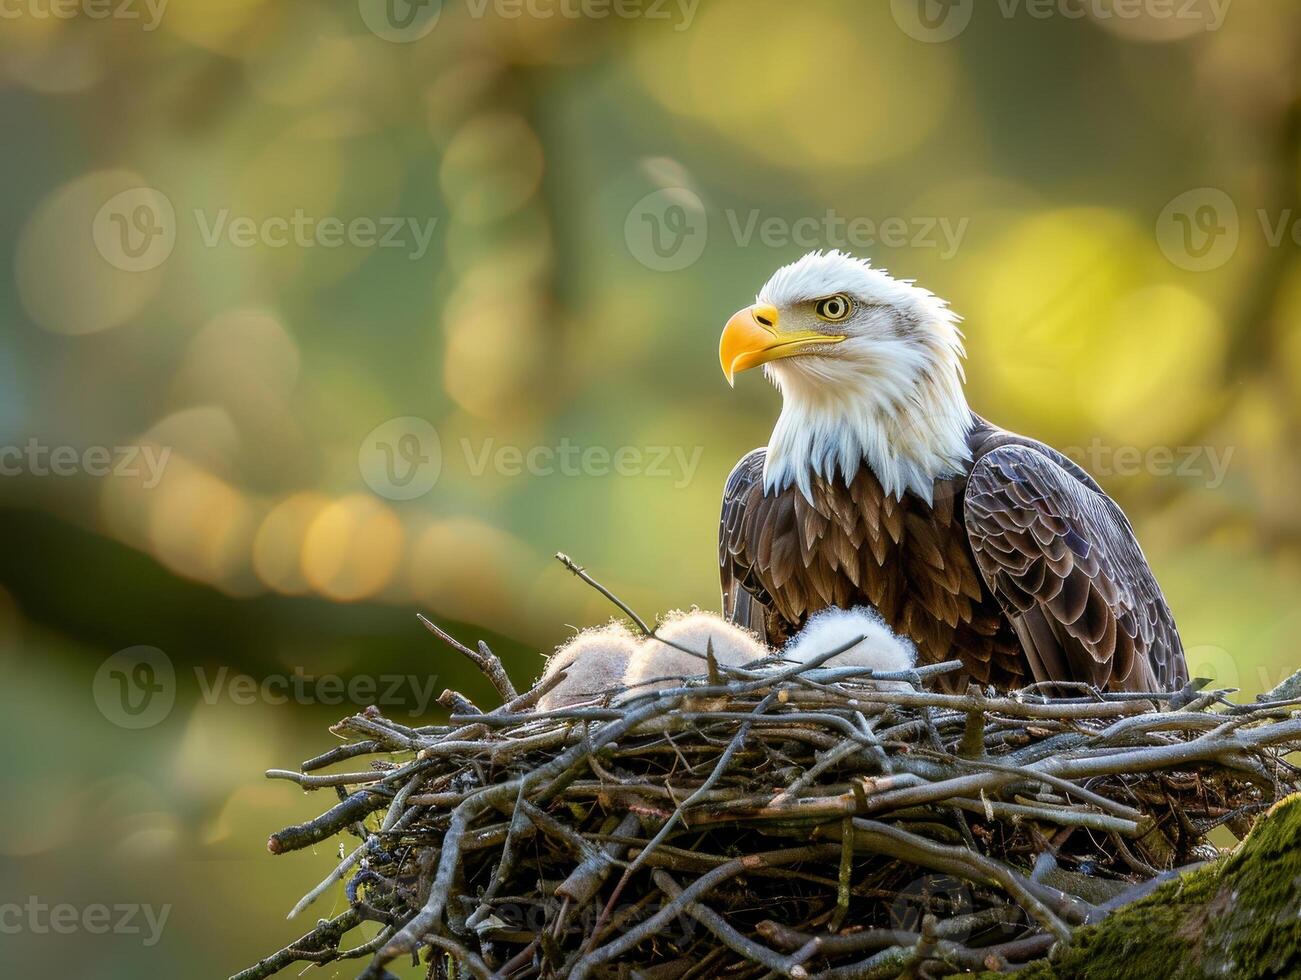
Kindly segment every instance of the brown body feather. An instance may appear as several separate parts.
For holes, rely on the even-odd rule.
[[[971,463],[963,474],[936,482],[932,504],[908,492],[900,499],[886,494],[866,463],[853,480],[813,478],[811,502],[795,486],[767,495],[763,489],[764,449],[747,454],[728,478],[719,532],[724,615],[757,631],[775,645],[784,644],[814,613],[829,606],[872,605],[895,631],[914,640],[922,663],[961,658],[969,679],[1007,689],[1033,681],[1084,681],[1105,689],[1145,691],[1179,688],[1187,679],[1183,653],[1171,614],[1122,511],[1078,465],[1043,444],[999,430],[975,416],[970,434]]]

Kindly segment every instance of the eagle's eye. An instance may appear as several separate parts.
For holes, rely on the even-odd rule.
[[[847,318],[853,312],[853,302],[849,297],[843,294],[837,295],[819,300],[815,306],[815,311],[818,317],[829,322],[839,322]]]

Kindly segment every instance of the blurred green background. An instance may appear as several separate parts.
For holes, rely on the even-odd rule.
[[[715,527],[722,481],[740,454],[766,441],[779,399],[756,375],[727,390],[715,358],[719,329],[777,267],[817,245],[850,249],[947,297],[966,319],[971,404],[993,420],[1071,450],[1127,508],[1172,603],[1196,673],[1256,694],[1295,668],[1301,619],[1301,285],[1299,9],[1285,0],[1164,2],[641,0],[0,0],[0,648],[0,735],[6,748],[0,810],[0,969],[11,977],[223,977],[281,946],[344,901],[337,889],[292,924],[282,916],[333,865],[333,845],[273,859],[265,835],[331,803],[260,775],[329,748],[328,724],[374,699],[397,717],[440,717],[430,698],[449,685],[488,702],[487,686],[416,624],[422,609],[466,641],[488,638],[524,686],[553,645],[612,610],[550,558],[564,549],[647,616],[691,603],[716,609]]]

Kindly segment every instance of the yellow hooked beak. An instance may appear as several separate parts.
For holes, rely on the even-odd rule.
[[[757,304],[737,312],[728,322],[720,338],[720,364],[729,385],[734,385],[735,374],[774,360],[795,356],[811,345],[839,343],[847,338],[842,335],[830,335],[812,331],[781,332],[779,328],[779,311],[771,305]]]

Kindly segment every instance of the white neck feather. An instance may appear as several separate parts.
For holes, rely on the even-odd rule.
[[[774,493],[795,484],[811,502],[813,476],[852,481],[862,465],[868,465],[888,494],[901,499],[908,491],[931,504],[936,481],[961,474],[970,459],[967,437],[974,421],[963,392],[963,345],[957,317],[942,299],[909,281],[896,280],[867,262],[837,251],[812,253],[777,271],[761,291],[758,300],[792,312],[812,300],[840,292],[850,293],[863,309],[845,331],[850,336],[823,355],[774,360],[765,365],[765,374],[782,391],[783,407],[768,447],[764,474],[765,492]]]
[[[956,357],[931,364],[925,373],[919,357],[910,358],[902,346],[896,357],[874,361],[875,371],[860,364],[813,359],[796,367],[794,361],[770,363],[768,375],[783,393],[783,407],[769,442],[764,473],[765,493],[775,493],[794,483],[811,502],[813,474],[830,480],[838,474],[848,483],[865,463],[889,494],[901,499],[906,491],[932,504],[935,481],[959,475],[971,458],[967,438],[974,421],[963,392],[961,364]]]

